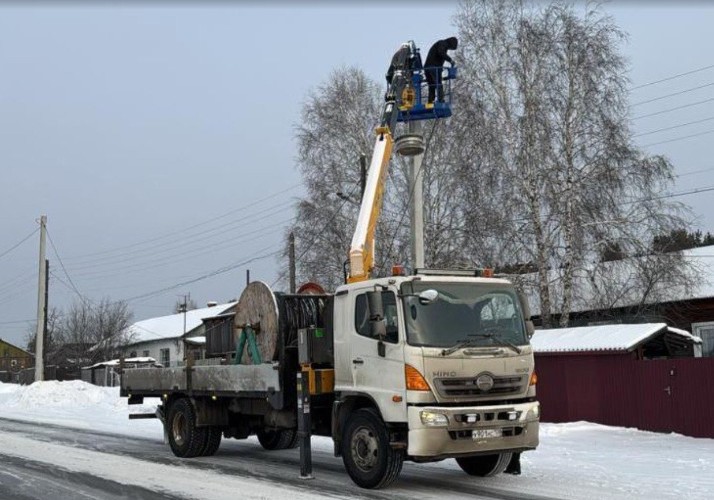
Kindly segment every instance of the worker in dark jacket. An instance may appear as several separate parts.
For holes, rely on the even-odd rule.
[[[453,61],[446,51],[451,50],[456,50],[458,45],[458,41],[456,37],[451,37],[446,39],[437,41],[430,49],[424,64],[426,78],[429,85],[429,93],[428,102],[433,103],[437,91],[438,93],[439,102],[443,102],[442,72],[442,68],[445,62],[449,62],[453,66]]]

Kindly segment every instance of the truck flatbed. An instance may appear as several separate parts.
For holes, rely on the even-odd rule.
[[[274,363],[265,363],[258,365],[196,365],[192,366],[125,369],[122,375],[122,393],[134,397],[162,396],[168,392],[183,392],[198,395],[221,396],[245,396],[272,395],[281,390],[278,366]]]

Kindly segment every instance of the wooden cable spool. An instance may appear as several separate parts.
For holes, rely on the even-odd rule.
[[[278,307],[275,295],[267,284],[259,281],[249,283],[242,293],[236,306],[234,325],[234,346],[238,340],[245,326],[250,325],[256,333],[256,341],[263,362],[269,362],[278,359],[279,320]],[[248,353],[248,349],[244,349],[241,360],[241,364],[253,364]]]

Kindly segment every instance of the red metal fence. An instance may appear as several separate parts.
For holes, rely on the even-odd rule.
[[[714,358],[694,358],[663,360],[636,360],[624,354],[607,355],[536,355],[536,369],[538,376],[537,394],[542,406],[542,420],[546,422],[564,422],[584,420],[609,425],[631,427],[660,432],[675,432],[690,436],[714,438]]]

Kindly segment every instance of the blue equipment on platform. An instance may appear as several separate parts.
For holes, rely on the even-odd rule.
[[[451,82],[457,75],[457,67],[435,67],[423,68],[419,64],[412,69],[412,74],[409,84],[403,89],[397,121],[403,122],[450,117],[452,113],[451,106],[452,101]],[[434,75],[433,91],[435,98],[432,103],[428,103],[429,91],[429,83],[426,77],[427,71]],[[437,72],[441,73],[441,78],[439,83]]]

